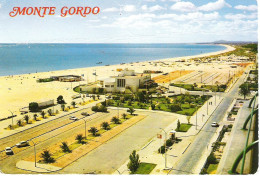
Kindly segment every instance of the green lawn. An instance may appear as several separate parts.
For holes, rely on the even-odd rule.
[[[207,170],[207,173],[211,174],[215,174],[216,170],[217,170],[218,164],[210,164]]]
[[[139,167],[136,172],[132,173],[135,174],[150,174],[152,170],[156,167],[156,164],[148,163],[140,163]]]
[[[193,124],[185,124],[183,123],[181,124],[179,129],[176,128],[175,131],[180,132],[187,132],[192,125]]]

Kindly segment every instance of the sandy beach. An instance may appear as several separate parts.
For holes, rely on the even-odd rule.
[[[141,73],[145,70],[159,70],[165,72],[171,72],[177,70],[196,70],[211,71],[215,70],[227,73],[229,70],[229,65],[225,63],[221,63],[217,64],[207,63],[196,65],[189,59],[208,56],[215,55],[231,51],[235,49],[231,46],[227,45],[223,45],[227,48],[221,51],[209,53],[204,53],[199,55],[165,59],[148,61],[136,63],[128,63],[121,65],[100,66],[65,70],[44,72],[10,76],[4,76],[0,77],[0,95],[1,99],[0,101],[2,105],[0,108],[0,118],[4,118],[11,115],[11,112],[19,116],[19,110],[20,108],[28,106],[29,102],[37,101],[44,99],[54,99],[56,102],[56,98],[60,95],[63,95],[65,100],[69,103],[72,101],[71,95],[77,94],[70,88],[72,88],[80,84],[85,84],[97,80],[111,76],[117,75],[119,73],[115,70],[119,68],[124,69],[124,68],[133,69],[137,72]],[[35,81],[39,78],[47,78],[51,76],[66,75],[69,74],[81,75],[84,74],[84,81],[78,82],[60,82],[56,81],[45,83],[38,83]],[[186,62],[174,62],[182,59],[186,60]],[[158,74],[151,74],[152,77],[158,76]],[[96,71],[97,76],[92,75]]]

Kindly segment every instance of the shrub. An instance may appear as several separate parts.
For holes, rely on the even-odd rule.
[[[98,112],[98,106],[93,106],[91,109],[93,110],[91,111]]]
[[[218,162],[216,158],[212,152],[208,157],[207,160],[208,163],[211,164],[217,164]]]
[[[173,141],[170,139],[169,138],[166,142],[166,146],[170,147],[171,146],[173,145]]]
[[[153,103],[151,106],[152,110],[156,109],[155,108],[155,105]]]
[[[38,103],[34,102],[30,102],[32,103],[29,103],[29,110],[32,112],[37,112],[39,110],[39,106]]]
[[[165,152],[165,146],[161,146],[158,150],[159,153],[164,154]]]
[[[175,112],[183,110],[182,109],[179,105],[175,104],[173,105],[171,105],[170,108],[171,112]]]

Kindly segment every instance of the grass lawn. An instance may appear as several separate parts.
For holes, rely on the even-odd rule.
[[[207,173],[211,174],[215,174],[218,166],[218,164],[210,164],[207,170]]]
[[[156,164],[148,163],[140,163],[139,167],[136,172],[132,173],[135,174],[150,174],[152,170],[156,167]]]
[[[178,130],[176,127],[175,131],[180,132],[187,132],[192,125],[193,124],[187,124],[181,123],[180,127]]]

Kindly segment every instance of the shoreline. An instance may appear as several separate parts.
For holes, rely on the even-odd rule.
[[[216,55],[225,53],[231,51],[235,50],[235,48],[229,45],[223,44],[210,44],[213,45],[218,45],[226,47],[226,49],[218,51],[207,53],[200,54],[187,56],[175,57],[166,58],[160,59],[151,60],[147,60],[139,62],[132,62],[135,63],[141,63],[152,62],[169,61],[173,62],[174,61],[186,60],[185,61],[198,57],[196,58],[204,57],[208,57],[212,55]],[[60,72],[65,71],[75,71],[85,69],[89,69],[93,68],[94,69],[105,67],[118,66],[123,66],[120,64],[113,64],[115,65],[104,66],[106,65],[98,66],[83,67],[77,68],[65,69],[59,70],[55,70],[40,72],[36,72],[20,74],[6,75],[0,76],[0,78],[9,77],[24,76],[31,75],[44,74]],[[123,64],[125,65],[130,64],[131,62],[127,63]],[[202,45],[204,44],[199,44]]]

